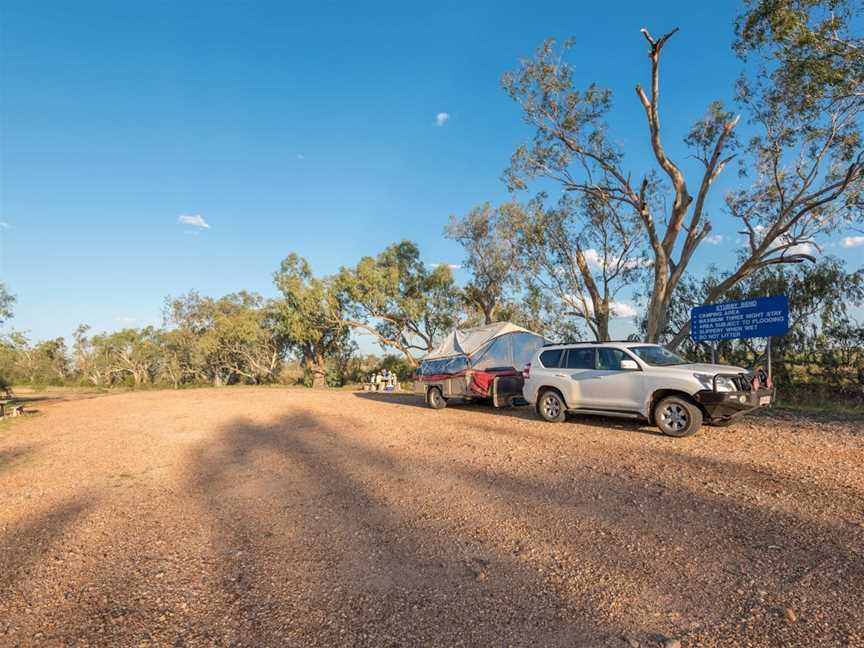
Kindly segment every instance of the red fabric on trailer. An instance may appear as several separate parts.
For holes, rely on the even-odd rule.
[[[521,373],[512,369],[501,369],[503,370],[481,371],[471,371],[470,389],[474,392],[484,396],[489,396],[492,384],[495,378],[501,376],[508,376],[521,375]]]

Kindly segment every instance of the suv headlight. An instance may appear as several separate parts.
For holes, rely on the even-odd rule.
[[[701,383],[704,388],[709,389],[713,389],[713,375],[709,374],[695,373],[693,375],[695,379]]]
[[[737,386],[731,378],[723,376],[717,376],[715,379],[716,391],[721,392],[732,392],[737,391]]]
[[[693,373],[694,377],[707,389],[716,389],[717,392],[732,392],[737,391],[737,387],[731,378],[723,376],[716,376],[709,374]]]

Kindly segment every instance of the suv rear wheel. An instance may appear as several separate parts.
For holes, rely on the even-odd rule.
[[[434,409],[442,409],[446,407],[447,403],[446,399],[443,396],[441,390],[437,387],[431,387],[427,393],[427,402],[430,407]]]
[[[655,423],[664,434],[674,437],[685,437],[695,434],[701,427],[703,418],[701,410],[693,403],[681,397],[675,396],[668,396],[657,403],[653,411]]]
[[[556,390],[548,389],[542,393],[537,403],[537,408],[538,412],[543,419],[549,422],[563,422],[566,417],[566,406],[562,397]]]

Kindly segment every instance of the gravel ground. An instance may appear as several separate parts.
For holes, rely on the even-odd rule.
[[[46,403],[40,414],[0,425],[0,646],[615,646],[842,646],[864,646],[864,423],[815,421],[790,417],[751,417],[730,428],[705,428],[693,439],[673,440],[633,423],[585,417],[557,425],[540,422],[528,408],[500,411],[472,405],[429,411],[415,397],[261,388],[130,393]]]

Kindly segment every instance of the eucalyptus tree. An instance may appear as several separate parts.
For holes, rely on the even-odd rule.
[[[6,384],[17,383],[26,383],[38,385],[49,384],[61,384],[70,376],[71,372],[65,341],[62,337],[34,342],[29,339],[23,332],[13,331],[3,339],[4,355],[3,380]]]
[[[754,132],[746,147],[740,172],[750,182],[726,195],[727,210],[737,221],[746,242],[736,267],[704,297],[709,304],[726,295],[729,289],[761,268],[815,260],[820,237],[861,221],[861,196],[864,189],[864,149],[861,138],[861,119],[864,108],[864,37],[853,32],[861,17],[858,3],[829,0],[764,0],[748,3],[749,10],[738,19],[736,50],[752,71],[738,80],[738,99]],[[674,336],[671,344],[678,344],[689,332],[689,321]]]
[[[375,257],[363,257],[354,267],[343,267],[333,279],[333,285],[340,308],[334,311],[334,322],[373,335],[382,347],[396,349],[414,367],[417,363],[416,355],[431,351],[442,334],[453,328],[459,308],[459,294],[455,287],[449,267],[442,265],[430,269],[422,261],[417,247],[412,241],[402,241],[388,247]]]
[[[621,290],[632,283],[644,264],[640,249],[640,223],[632,214],[596,196],[586,195],[575,199],[565,195],[554,208],[545,208],[542,196],[520,209],[510,210],[506,224],[508,237],[520,252],[513,259],[527,289],[541,292],[552,298],[546,305],[547,312],[559,329],[569,318],[585,325],[597,341],[610,340],[610,319],[626,314],[625,307],[615,300]]]
[[[666,132],[661,128],[660,81],[661,58],[677,28],[657,38],[642,28],[648,47],[650,84],[634,88],[645,115],[646,132],[655,164],[635,176],[626,168],[623,153],[607,132],[612,92],[594,83],[577,89],[574,68],[564,58],[574,43],[567,41],[559,51],[549,39],[517,71],[505,74],[502,83],[508,94],[520,105],[525,121],[535,129],[531,144],[518,147],[504,176],[512,190],[524,189],[535,179],[552,180],[568,191],[632,212],[641,222],[646,247],[650,254],[650,278],[645,329],[647,340],[656,341],[666,332],[670,302],[697,250],[713,230],[707,207],[711,190],[720,174],[738,156],[741,174],[739,185],[726,196],[726,215],[740,223],[747,241],[732,271],[706,299],[713,302],[744,278],[763,267],[814,260],[811,249],[818,237],[858,217],[863,170],[859,126],[861,107],[862,52],[860,39],[852,33],[856,23],[853,3],[830,0],[765,0],[750,3],[739,20],[736,48],[744,63],[736,97],[752,134],[742,147],[735,134],[741,117],[714,100],[683,138],[700,164],[700,171],[689,178],[665,149]],[[668,204],[651,200],[660,183],[672,197]],[[688,332],[686,326],[673,337],[678,343]]]
[[[16,300],[15,296],[10,293],[5,283],[0,281],[0,324],[2,324],[13,316],[13,312],[12,308]]]
[[[180,297],[167,300],[165,317],[170,329],[160,333],[160,344],[163,360],[162,370],[168,380],[176,385],[186,382],[209,382],[216,386],[240,382],[257,384],[276,381],[289,344],[280,316],[281,310],[276,304],[264,300],[260,295],[243,291],[218,298],[203,297],[194,291]]]
[[[325,387],[327,383],[329,359],[343,356],[346,348],[350,346],[349,328],[345,322],[346,305],[332,278],[316,278],[307,260],[293,253],[281,262],[280,269],[274,273],[274,283],[284,297],[274,304],[274,318],[279,331],[288,345],[299,358],[305,371],[310,378],[313,387]]]
[[[517,267],[520,251],[510,235],[507,224],[523,210],[520,204],[512,202],[495,207],[488,202],[474,208],[461,218],[451,215],[449,223],[445,229],[445,237],[459,243],[466,253],[461,266],[471,274],[470,279],[462,288],[462,295],[467,307],[481,315],[483,324],[490,324],[498,320],[503,310],[513,310],[509,300],[520,285]]]

